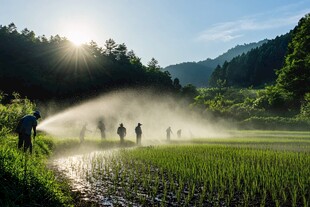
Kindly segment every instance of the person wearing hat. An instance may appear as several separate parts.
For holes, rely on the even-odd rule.
[[[167,141],[170,141],[170,134],[174,134],[173,133],[170,126],[166,129],[166,133]]]
[[[36,111],[32,114],[34,115],[26,115],[20,120],[16,129],[16,131],[19,135],[18,142],[18,146],[19,150],[23,145],[24,147],[24,152],[26,152],[29,147],[29,151],[31,155],[32,153],[32,148],[31,133],[33,129],[33,138],[34,140],[36,136],[36,132],[37,120],[42,117],[39,111]]]
[[[141,140],[142,132],[141,125],[143,124],[139,123],[138,124],[138,125],[135,129],[136,137],[136,141],[137,145],[141,145]]]
[[[123,125],[122,123],[121,123],[117,130],[117,133],[120,137],[120,141],[122,145],[124,142],[124,138],[126,135],[126,129]]]
[[[97,125],[97,129],[98,127],[101,133],[101,138],[104,139],[106,138],[105,129],[106,131],[105,125],[103,121],[104,120],[99,120],[98,124]]]

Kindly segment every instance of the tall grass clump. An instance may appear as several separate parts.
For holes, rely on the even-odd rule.
[[[34,148],[34,153],[31,155],[16,149],[17,147],[17,138],[11,135],[6,135],[5,137],[1,136],[0,139],[0,187],[0,206],[71,206],[72,201],[69,193],[67,184],[60,184],[56,178],[52,171],[48,170],[46,166],[47,156],[51,153],[49,141],[45,138],[41,136],[38,136]]]

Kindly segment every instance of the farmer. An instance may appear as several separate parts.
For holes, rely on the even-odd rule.
[[[86,131],[92,132],[90,131],[92,130],[87,129],[87,123],[85,123],[82,128],[80,132],[80,137],[79,135],[80,141],[80,143],[83,143],[84,141]]]
[[[141,145],[141,140],[142,132],[141,125],[143,124],[139,123],[138,123],[137,127],[135,129],[136,137],[136,141],[137,145]]]
[[[41,116],[39,111],[36,111],[32,114],[34,115],[27,115],[25,116],[20,120],[16,129],[16,131],[19,135],[18,142],[18,146],[19,150],[23,145],[24,147],[24,152],[26,152],[29,147],[29,151],[31,155],[32,153],[32,149],[31,132],[33,129],[33,138],[35,141],[36,133],[37,120],[42,117]]]
[[[105,129],[105,123],[104,125],[103,120],[99,120],[97,127],[97,129],[98,127],[101,133],[101,138],[104,139],[106,138],[105,131],[106,127]]]
[[[121,123],[117,130],[117,133],[120,137],[120,141],[122,145],[124,142],[124,138],[126,135],[126,129],[123,125],[122,123]]]
[[[173,133],[170,126],[166,129],[166,136],[168,141],[170,141],[170,134],[174,134]]]
[[[180,128],[177,132],[177,137],[180,138],[181,138],[181,136],[182,130]]]

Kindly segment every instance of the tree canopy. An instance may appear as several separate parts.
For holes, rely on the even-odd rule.
[[[142,65],[140,57],[139,59],[132,50],[128,51],[127,47],[124,43],[118,44],[112,39],[107,39],[103,48],[98,46],[96,42],[92,41],[79,47],[74,46],[67,38],[56,35],[49,38],[42,36],[36,37],[35,33],[26,28],[19,33],[14,23],[12,23],[7,26],[0,26],[0,72],[1,90],[7,93],[17,92],[32,99],[53,99],[76,98],[94,95],[114,89],[129,87],[148,87],[172,91],[176,90],[174,86],[169,73],[161,71],[157,60],[153,58],[147,66]]]
[[[300,20],[298,24],[295,28],[292,33],[292,40],[288,47],[288,53],[285,59],[285,63],[283,68],[278,71],[278,76],[276,85],[278,89],[283,89],[286,93],[290,93],[292,97],[298,101],[304,98],[305,94],[310,92],[310,38],[310,14],[308,14]]]

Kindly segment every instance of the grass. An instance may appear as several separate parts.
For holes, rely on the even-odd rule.
[[[57,182],[56,178],[52,171],[49,171],[46,167],[47,158],[51,152],[50,148],[52,141],[41,136],[38,136],[33,149],[34,153],[31,155],[28,153],[24,153],[17,149],[17,137],[12,135],[8,135],[0,138],[0,176],[1,180],[0,195],[0,206],[73,206],[71,197],[69,191],[68,185]]]

